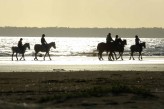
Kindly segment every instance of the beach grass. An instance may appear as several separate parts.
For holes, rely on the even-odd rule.
[[[5,106],[6,108],[13,105],[17,107],[26,108],[38,108],[40,107],[45,108],[47,107],[52,108],[56,107],[57,108],[83,108],[87,107],[92,108],[99,108],[101,107],[108,108],[113,105],[116,109],[122,106],[126,108],[130,107],[134,107],[141,108],[146,105],[146,106],[151,108],[158,105],[162,107],[164,106],[164,101],[163,103],[164,96],[163,92],[164,86],[164,72],[134,71],[79,71],[69,72],[63,72],[10,72],[0,73],[0,104],[4,104],[0,106],[0,107]]]

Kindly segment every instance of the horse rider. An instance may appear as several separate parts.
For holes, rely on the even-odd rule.
[[[111,36],[111,32],[110,34],[109,32],[106,38],[106,43],[108,44],[112,44],[110,43],[114,41]]]
[[[45,34],[42,34],[41,43],[46,49],[47,47],[47,43],[45,39]]]
[[[119,41],[121,41],[121,37],[120,39],[118,35],[115,36],[115,41],[114,41],[117,45],[120,44],[122,43]]]
[[[135,37],[135,45],[139,46],[141,41],[137,35]]]
[[[20,40],[18,42],[18,47],[21,51],[22,52],[23,52],[23,48],[24,50],[22,42],[23,39],[21,37]]]
[[[117,49],[118,47],[119,49],[119,45],[121,45],[121,40],[122,42],[121,38],[119,38],[118,34],[117,36],[116,34],[114,43]]]

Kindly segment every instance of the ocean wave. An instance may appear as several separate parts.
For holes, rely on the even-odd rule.
[[[48,37],[46,38],[47,42],[55,41],[56,43],[56,49],[51,49],[50,51],[50,55],[53,56],[97,56],[98,51],[96,50],[97,48],[97,44],[101,42],[105,42],[105,38],[64,38]],[[142,38],[141,40],[146,42],[146,47],[143,51],[143,55],[146,56],[164,56],[164,38]],[[17,37],[0,37],[1,42],[2,41],[0,45],[0,56],[11,56],[12,54],[11,48],[12,46],[16,46],[18,41],[21,38]],[[25,56],[33,56],[35,55],[34,46],[36,43],[40,43],[40,38],[38,37],[23,37],[24,41],[23,43],[30,42],[30,50],[26,50]],[[124,57],[130,55],[130,46],[134,44],[134,38],[128,38],[126,39],[128,44],[125,47]],[[38,56],[42,57],[45,53],[39,51]],[[107,55],[105,51],[103,54],[103,55]],[[134,55],[138,55],[137,53]]]

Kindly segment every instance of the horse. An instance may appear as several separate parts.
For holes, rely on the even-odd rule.
[[[130,47],[131,51],[131,54],[129,59],[130,61],[132,56],[133,60],[135,60],[133,56],[134,51],[135,52],[139,52],[139,56],[138,59],[141,60],[142,60],[142,55],[143,47],[146,48],[146,44],[147,43],[144,42],[140,43],[140,45],[133,45]]]
[[[11,46],[12,52],[12,62],[13,60],[14,53],[16,53],[16,57],[18,61],[17,53],[18,55],[18,53],[23,55],[22,56],[20,59],[21,61],[22,57],[25,61],[24,54],[26,50],[26,48],[30,49],[30,44],[29,43],[25,43],[23,46],[23,50],[22,51],[17,47],[13,46],[12,48]]]
[[[120,39],[117,40],[121,43],[117,44],[115,44],[114,47],[114,52],[113,52],[115,56],[116,60],[120,58],[121,58],[122,61],[123,59],[123,54],[125,45],[127,45],[127,41],[124,39],[123,41]],[[117,57],[115,52],[119,52],[119,57]],[[109,54],[109,58],[110,56],[112,54]]]
[[[38,52],[46,52],[44,56],[44,60],[45,60],[45,56],[48,54],[50,60],[51,60],[49,52],[51,47],[53,47],[55,50],[56,48],[55,42],[50,42],[52,43],[46,44],[46,46],[44,46],[40,44],[35,44],[34,48],[35,52],[35,56],[34,60],[38,60],[37,57]]]
[[[112,45],[114,44],[110,43],[112,44],[106,44],[108,43],[100,42],[102,43],[98,43],[97,48],[98,54],[98,58],[100,61],[105,59],[102,58],[102,54],[105,50],[107,53],[107,55],[109,51],[110,53],[109,52],[110,59],[108,56],[108,60],[111,60],[111,56],[113,60],[114,58],[112,53],[114,52]]]

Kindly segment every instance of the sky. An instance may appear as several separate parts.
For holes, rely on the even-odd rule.
[[[108,27],[119,28],[127,28],[150,27],[164,27],[164,0],[0,0],[0,27],[6,26],[29,27],[85,27],[95,27],[104,28]]]

